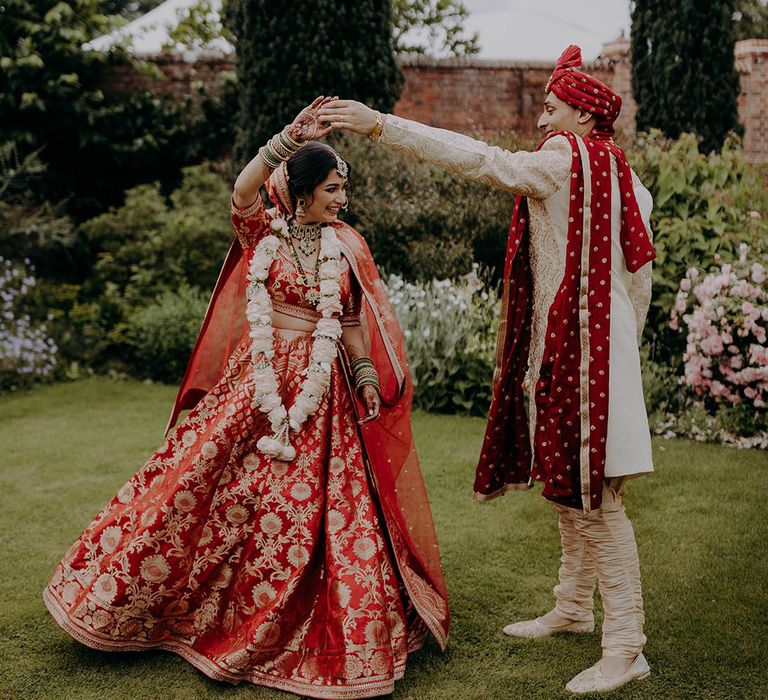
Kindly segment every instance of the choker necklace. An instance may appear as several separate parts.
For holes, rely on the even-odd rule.
[[[322,223],[302,224],[292,221],[289,226],[289,232],[291,239],[296,239],[298,248],[304,255],[308,257],[315,253],[315,247],[314,242],[321,238],[321,230],[325,224]]]

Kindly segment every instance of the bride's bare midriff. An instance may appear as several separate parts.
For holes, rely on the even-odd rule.
[[[274,328],[307,332],[311,332],[315,330],[316,324],[315,322],[305,320],[290,316],[277,311],[272,311],[272,324]]]

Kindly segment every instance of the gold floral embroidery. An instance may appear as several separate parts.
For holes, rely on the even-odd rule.
[[[164,648],[180,654],[211,677],[236,682],[244,679],[301,694],[332,698],[352,698],[375,691],[388,694],[404,670],[408,652],[424,642],[425,629],[399,579],[368,482],[351,404],[338,365],[334,366],[332,388],[313,420],[296,437],[297,459],[289,465],[269,460],[254,449],[265,419],[251,406],[250,359],[245,342],[234,353],[222,378],[97,517],[58,566],[45,592],[45,601],[57,621],[76,639],[100,649]],[[277,331],[276,369],[284,392],[295,391],[308,358],[311,335],[294,331]],[[314,654],[317,625],[336,633],[333,654]],[[229,652],[222,658],[209,652],[209,643],[227,634]],[[329,607],[315,615],[318,600]]]

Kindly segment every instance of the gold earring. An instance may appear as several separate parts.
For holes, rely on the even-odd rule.
[[[306,213],[305,208],[305,199],[301,198],[297,198],[297,204],[295,212],[295,217],[304,217]]]

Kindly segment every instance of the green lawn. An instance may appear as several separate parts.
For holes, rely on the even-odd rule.
[[[159,443],[175,390],[169,387],[93,379],[0,398],[0,442],[2,446],[0,546],[0,698],[104,699],[289,698],[286,694],[246,685],[235,687],[211,681],[175,655],[159,652],[112,654],[92,651],[70,640],[50,619],[39,596],[52,568],[87,523]],[[767,542],[768,454],[662,440],[655,444],[656,475],[628,485],[627,507],[633,519],[639,543],[647,616],[647,655],[652,667],[652,677],[615,693],[611,698],[768,698],[768,546]],[[513,493],[490,504],[478,505],[469,500],[474,468],[484,425],[483,420],[419,414],[413,421],[440,538],[454,621],[447,652],[442,655],[433,644],[413,657],[393,699],[457,699],[568,698],[564,683],[599,656],[600,633],[527,642],[505,638],[499,631],[503,624],[544,612],[550,606],[559,553],[556,521],[550,506],[534,493]]]

